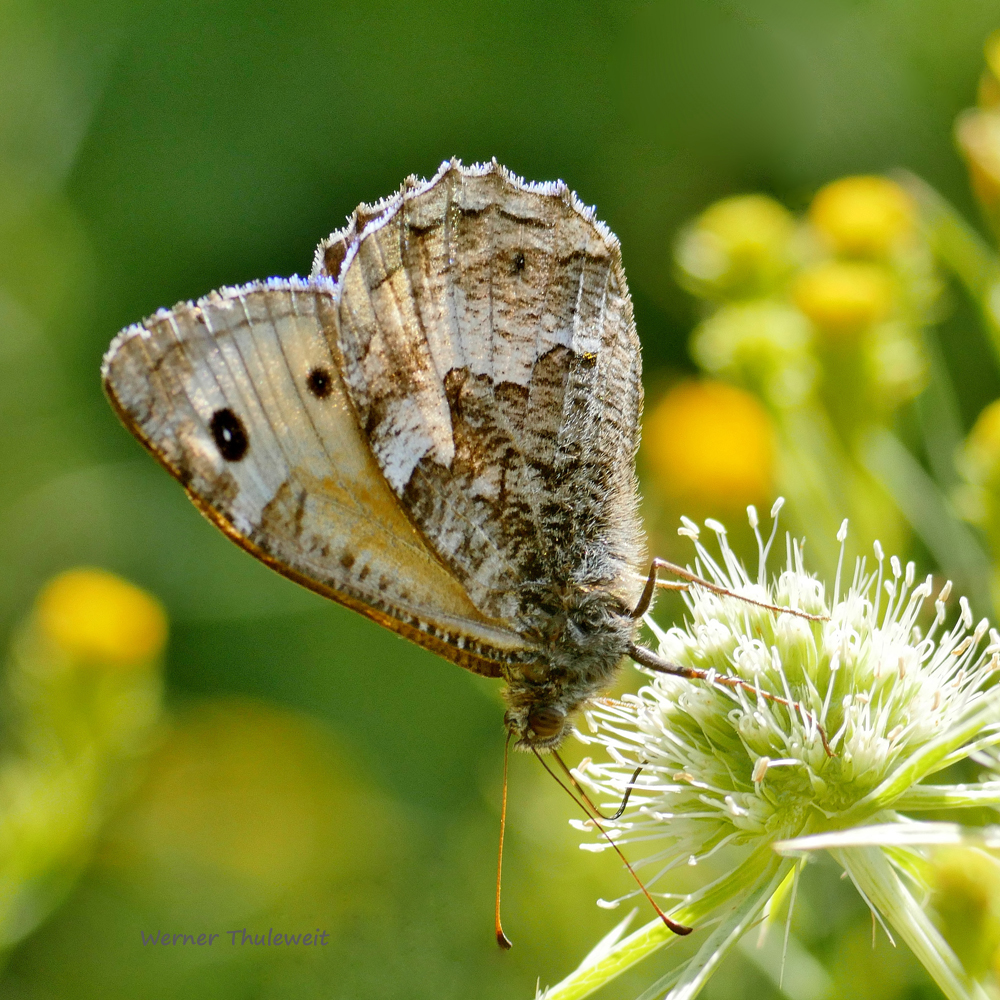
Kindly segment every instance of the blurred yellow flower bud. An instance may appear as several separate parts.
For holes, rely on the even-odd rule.
[[[956,120],[956,140],[966,161],[973,190],[992,225],[1000,234],[1000,110],[987,111],[976,109],[967,109]]]
[[[151,758],[145,782],[111,830],[101,862],[144,887],[151,897],[222,921],[237,918],[274,904],[282,896],[294,913],[310,891],[320,891],[327,919],[337,904],[330,891],[372,881],[385,858],[398,828],[390,803],[361,774],[328,731],[314,719],[276,706],[242,699],[218,699],[192,704],[182,711]]]
[[[980,107],[990,109],[1000,109],[1000,30],[992,34],[987,40],[984,49],[987,68],[981,76],[978,93],[978,103]]]
[[[942,933],[957,955],[968,973],[979,978],[1000,960],[997,952],[1000,947],[1000,866],[995,859],[977,851],[966,849],[951,849],[938,852],[931,867],[933,889],[931,899],[938,916]]]
[[[813,331],[802,313],[788,304],[769,300],[755,300],[745,303],[724,305],[697,327],[692,337],[691,350],[694,360],[707,372],[751,389],[770,405],[782,409],[802,404],[814,390],[818,369],[811,350]]]
[[[772,500],[775,453],[775,434],[771,419],[756,398],[746,391],[721,382],[704,380],[683,382],[669,391],[647,418],[644,428],[644,458],[664,493],[679,500],[693,510],[740,510],[750,503],[769,504]]]
[[[162,651],[167,636],[167,619],[163,608],[156,599],[116,575],[97,569],[75,569],[60,574],[48,584],[38,598],[37,617],[43,632],[67,653],[82,660],[114,665],[125,665],[148,662]]]
[[[680,269],[682,281],[693,293],[708,297],[742,297],[761,293],[776,283],[791,267],[790,246],[796,225],[791,214],[775,200],[763,195],[746,195],[727,198],[713,204],[690,226],[682,232],[676,248],[676,259]]]
[[[857,261],[825,261],[803,272],[797,279],[793,288],[794,301],[802,311],[819,329],[836,334],[854,332],[869,326],[885,318],[890,313],[894,298],[893,282],[890,273],[879,265]]]
[[[993,553],[1000,551],[1000,400],[995,400],[982,410],[956,458],[956,465],[965,480],[954,492],[952,498],[961,516],[985,530]],[[996,607],[1000,609],[1000,567],[994,562],[992,573],[993,598]]]
[[[985,485],[997,478],[1000,471],[1000,400],[995,400],[982,410],[969,434],[962,452],[959,463],[964,474],[969,481],[977,485]]]
[[[838,253],[862,256],[883,256],[899,243],[911,235],[914,229],[915,213],[911,200],[899,185],[882,176],[862,175],[842,178],[823,187],[814,198],[809,211],[811,222]]]

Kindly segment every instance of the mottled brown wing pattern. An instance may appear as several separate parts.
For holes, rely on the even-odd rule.
[[[502,664],[530,655],[523,638],[484,616],[410,523],[378,468],[348,402],[327,333],[335,329],[335,286],[328,280],[301,281],[294,279],[223,290],[157,315],[122,332],[111,345],[102,370],[107,394],[127,426],[184,486],[198,507],[241,546],[289,577],[364,614],[461,665],[484,675],[499,676]]]
[[[627,604],[638,596],[644,537],[637,517],[634,463],[641,406],[640,354],[617,241],[563,185],[525,185],[496,164],[468,169],[453,161],[428,183],[409,182],[396,199],[360,211],[349,227],[320,246],[315,270],[338,278],[337,350],[346,389],[379,467],[414,524],[463,584],[476,607],[489,616],[515,623],[545,588],[592,587],[615,590]]]

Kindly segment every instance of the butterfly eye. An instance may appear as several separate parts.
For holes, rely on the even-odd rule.
[[[528,726],[538,738],[545,740],[558,735],[561,731],[565,721],[566,714],[563,710],[553,706],[542,706],[531,711],[528,716]]]

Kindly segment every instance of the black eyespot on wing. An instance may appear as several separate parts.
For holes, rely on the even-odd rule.
[[[221,455],[226,461],[233,462],[241,460],[245,455],[248,449],[248,437],[242,421],[229,407],[215,411],[210,423],[210,430]]]
[[[515,274],[524,270],[526,265],[526,261],[524,253],[519,250],[514,253],[512,260],[511,271]]]
[[[586,352],[581,355],[581,362],[584,368],[593,368],[597,362],[597,354],[592,352]]]
[[[309,372],[306,381],[307,386],[312,395],[319,399],[323,399],[329,396],[332,390],[332,376],[328,368],[320,367],[316,367]]]

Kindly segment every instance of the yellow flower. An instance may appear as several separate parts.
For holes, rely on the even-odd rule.
[[[49,583],[38,598],[37,617],[43,632],[67,653],[83,660],[118,666],[147,662],[160,653],[166,641],[167,619],[161,604],[153,597],[119,577],[103,570],[83,568],[64,572]]]
[[[310,717],[265,703],[233,698],[198,702],[181,711],[149,762],[146,780],[110,833],[101,860],[169,906],[228,921],[267,907],[283,897],[293,915],[306,904],[310,893],[321,893],[325,918],[334,917],[338,903],[332,892],[349,895],[351,887],[373,882],[398,831],[389,802],[363,778],[326,729]]]
[[[994,226],[1000,230],[1000,110],[967,109],[957,119],[955,129],[956,140],[967,163],[972,189]]]
[[[1000,400],[995,400],[982,410],[969,434],[963,451],[962,462],[963,468],[969,478],[979,483],[987,481],[1000,463]]]
[[[793,296],[796,304],[809,319],[820,329],[833,333],[844,333],[856,331],[886,318],[893,306],[894,290],[890,274],[878,265],[863,262],[841,261],[826,261],[805,271],[798,277],[793,288]]]
[[[786,273],[790,266],[790,243],[795,231],[794,219],[784,207],[771,198],[761,195],[746,195],[726,198],[712,205],[682,234],[677,246],[676,257],[684,283],[695,293],[712,297],[736,297],[757,294],[771,286]]]
[[[980,107],[990,109],[1000,109],[1000,31],[996,31],[988,38],[984,48],[987,67],[981,77],[978,92],[978,103]]]
[[[974,850],[953,848],[940,851],[930,867],[933,888],[931,901],[939,919],[943,935],[959,957],[966,970],[976,976],[982,976],[996,960],[1000,944],[1000,872],[994,859]]]
[[[883,256],[913,233],[916,214],[910,198],[897,184],[881,176],[862,175],[842,178],[827,185],[816,194],[809,211],[811,222],[838,253],[862,256]]]
[[[751,503],[769,504],[771,500],[775,450],[774,430],[769,415],[753,395],[727,384],[708,380],[683,382],[669,391],[646,420],[644,430],[644,453],[646,461],[665,493],[698,508],[734,510]]]

